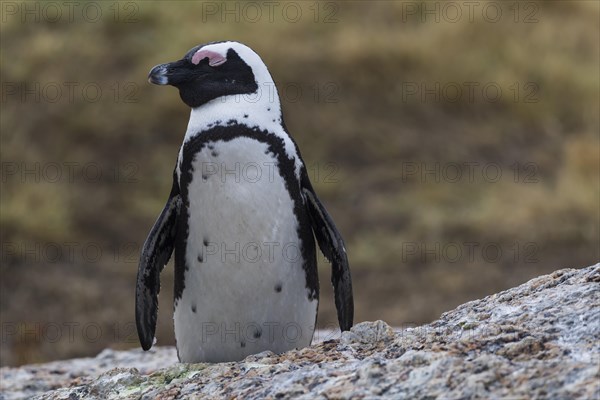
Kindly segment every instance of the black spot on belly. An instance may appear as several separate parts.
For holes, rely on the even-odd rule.
[[[191,307],[191,311],[194,313],[196,313],[196,306],[194,303]]]
[[[203,254],[199,254],[197,258],[197,259],[201,264],[203,261]]]
[[[203,243],[205,247],[208,246],[209,242],[208,238],[205,237],[203,241]]]
[[[207,146],[209,150],[213,150],[214,148],[214,144],[210,143],[212,144],[208,144]]]
[[[205,180],[207,180],[208,176],[206,175],[202,175],[202,179]]]
[[[280,293],[282,290],[282,285],[281,283],[277,283],[274,288],[275,290],[275,292]]]
[[[220,154],[216,151],[214,149],[211,153],[211,155],[214,157],[216,157]]]
[[[259,326],[257,329],[256,328],[253,334],[253,337],[256,339],[260,338],[262,335],[262,330]]]
[[[244,118],[248,118],[248,114],[244,114]]]
[[[245,341],[241,341],[241,347],[244,348],[245,348],[246,344],[246,342]]]

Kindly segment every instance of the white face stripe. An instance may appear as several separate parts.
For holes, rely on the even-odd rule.
[[[266,131],[283,139],[287,156],[295,161],[295,174],[299,178],[302,165],[294,144],[282,127],[281,114],[281,107],[278,92],[272,77],[260,56],[247,46],[237,42],[231,41],[206,45],[197,52],[211,52],[226,58],[229,49],[233,49],[246,64],[252,68],[258,88],[255,93],[242,95],[234,95],[219,97],[191,110],[190,118],[184,140],[184,144],[201,132],[215,126],[226,126],[229,121],[233,120],[250,127]],[[179,165],[181,161],[183,146],[180,150],[177,172],[180,176]]]

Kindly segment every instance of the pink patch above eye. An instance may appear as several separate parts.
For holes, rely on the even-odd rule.
[[[199,62],[205,58],[209,58],[209,65],[213,67],[223,64],[227,61],[226,57],[225,57],[218,53],[213,51],[207,50],[199,50],[192,56],[192,63],[197,65]]]

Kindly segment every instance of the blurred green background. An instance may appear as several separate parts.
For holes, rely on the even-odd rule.
[[[356,321],[383,319],[396,327],[425,323],[464,302],[503,290],[555,269],[590,265],[600,258],[599,32],[600,5],[593,1],[503,2],[366,2],[110,2],[58,2],[1,2],[1,152],[2,168],[1,213],[1,365],[13,365],[97,354],[101,349],[139,347],[133,321],[134,289],[139,249],[169,193],[175,159],[190,115],[174,88],[151,86],[145,78],[154,64],[176,60],[197,43],[228,39],[244,42],[260,54],[278,83],[287,126],[299,145],[317,191],[345,238],[354,280]],[[173,344],[172,309],[172,264],[163,273],[157,344]],[[336,319],[329,281],[330,268],[320,257],[321,291],[319,327],[335,327]]]

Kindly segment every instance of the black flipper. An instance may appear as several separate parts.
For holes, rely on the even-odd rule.
[[[343,240],[332,219],[317,197],[312,186],[305,170],[302,175],[302,193],[305,199],[308,212],[311,220],[313,231],[322,252],[327,259],[331,262],[332,268],[332,282],[334,289],[335,302],[337,310],[339,324],[342,331],[348,330],[352,327],[354,310],[351,276],[349,265]]]
[[[173,251],[177,224],[177,218],[181,205],[181,199],[175,173],[173,187],[166,204],[151,230],[144,244],[140,257],[137,277],[136,296],[136,307],[135,311],[138,336],[143,349],[148,350],[152,347],[155,333],[158,309],[158,296],[160,289],[160,273],[169,260]]]

